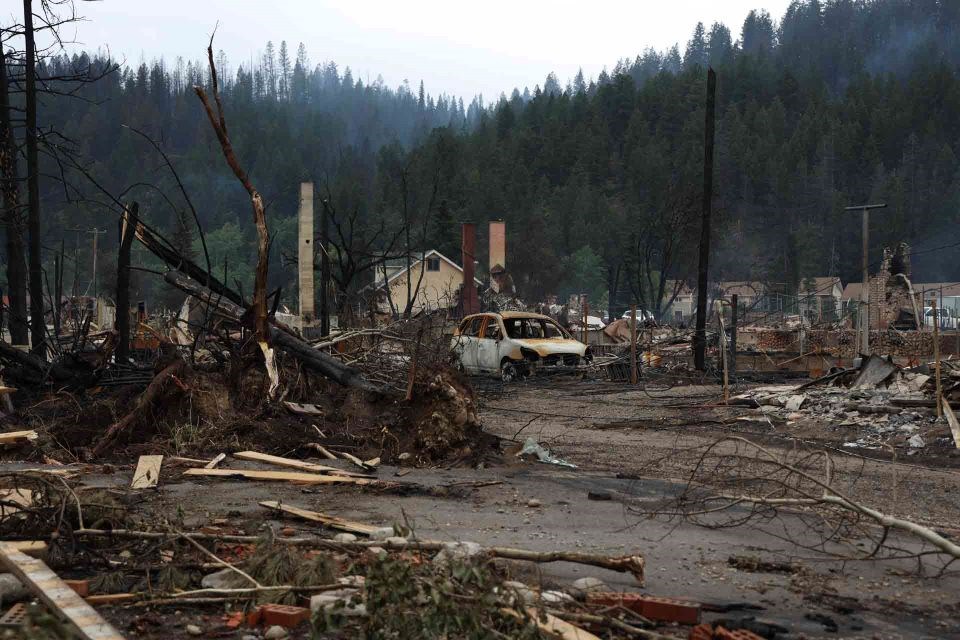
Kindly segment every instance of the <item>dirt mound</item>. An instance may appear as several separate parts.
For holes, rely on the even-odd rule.
[[[314,443],[347,451],[361,458],[378,457],[388,464],[408,452],[416,463],[471,462],[497,451],[496,439],[482,432],[471,388],[457,373],[447,368],[421,372],[411,402],[345,388],[306,371],[284,371],[284,379],[293,380],[275,401],[268,400],[265,390],[270,384],[262,367],[248,367],[236,374],[187,366],[164,383],[160,393],[117,438],[108,458],[150,453],[206,458],[218,453],[249,449],[280,455],[309,455],[311,450],[303,446]],[[43,437],[35,457],[82,458],[99,442],[106,430],[133,410],[143,391],[142,385],[93,389],[81,395],[48,394],[20,412],[22,428],[36,429]],[[315,405],[317,414],[299,415],[288,408],[289,402]]]

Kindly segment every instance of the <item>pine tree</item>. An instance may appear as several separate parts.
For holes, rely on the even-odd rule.
[[[684,56],[683,63],[684,68],[690,69],[697,66],[706,67],[708,63],[707,41],[705,35],[705,29],[702,22],[698,22],[691,38],[688,42]]]

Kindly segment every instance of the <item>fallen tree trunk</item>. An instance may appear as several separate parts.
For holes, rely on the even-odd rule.
[[[167,264],[170,268],[175,269],[202,283],[217,295],[226,299],[238,305],[243,305],[244,301],[241,296],[221,282],[204,268],[169,248],[157,237],[141,223],[137,223],[135,234],[138,241],[148,250]]]
[[[136,420],[160,398],[166,383],[173,376],[179,373],[185,365],[183,361],[177,360],[158,373],[137,400],[135,407],[121,420],[111,425],[92,451],[92,456],[98,456],[111,447],[114,441],[118,435],[129,428]]]
[[[299,360],[310,368],[344,386],[385,395],[394,395],[393,391],[375,384],[364,378],[361,372],[314,348],[307,342],[277,327],[272,323],[267,326],[269,343],[274,347],[281,349]],[[222,299],[213,292],[179,271],[168,271],[164,277],[168,283],[210,305],[217,313],[226,318],[241,323],[246,311],[229,300]]]
[[[587,565],[633,575],[640,585],[644,582],[644,559],[641,555],[615,556],[560,551],[540,552],[502,547],[483,547],[481,552],[489,557],[528,561],[537,563],[566,562]],[[401,543],[381,540],[342,542],[319,538],[288,538],[276,537],[275,542],[300,546],[309,546],[339,550],[352,550],[363,551],[372,547],[378,547],[390,551],[415,551],[436,552],[446,547],[447,542],[428,540],[412,540]],[[185,537],[194,540],[218,540],[226,542],[255,543],[263,541],[258,536],[218,535],[195,533],[172,533],[123,530],[80,529],[73,533],[79,536],[96,536],[139,539],[167,539]]]
[[[81,375],[60,364],[48,361],[40,356],[24,351],[0,340],[0,359],[16,363],[43,377],[49,377],[58,382],[81,382]]]

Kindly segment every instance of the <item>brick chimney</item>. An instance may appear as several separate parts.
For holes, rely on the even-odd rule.
[[[505,232],[505,222],[501,221],[491,221],[489,224],[489,254],[488,261],[490,272],[490,285],[492,290],[496,292],[501,292],[504,288],[504,278],[506,277]]]
[[[463,283],[461,289],[461,308],[464,316],[479,312],[479,302],[475,281],[476,227],[475,223],[462,223],[462,257]]]

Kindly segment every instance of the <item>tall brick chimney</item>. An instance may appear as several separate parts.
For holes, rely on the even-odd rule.
[[[489,275],[490,287],[493,291],[498,293],[504,290],[504,279],[506,278],[505,237],[505,222],[501,221],[491,221],[489,224]]]
[[[505,222],[501,221],[491,221],[489,224],[489,267],[492,273],[495,266],[506,267],[506,257],[505,252],[506,248],[505,227]]]
[[[462,223],[462,253],[463,283],[461,289],[461,308],[464,316],[479,312],[479,301],[475,282],[476,228],[475,223]]]
[[[298,274],[300,315],[307,323],[315,318],[314,258],[314,186],[312,182],[301,182],[300,187],[300,192],[298,222]]]

